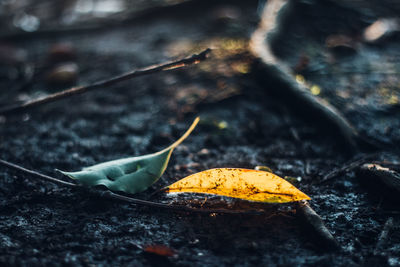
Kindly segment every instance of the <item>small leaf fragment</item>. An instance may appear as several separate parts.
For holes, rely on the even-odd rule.
[[[253,169],[260,171],[264,171],[268,172],[273,173],[272,169],[270,167],[266,166],[255,166],[255,168]]]
[[[152,245],[148,245],[143,248],[143,250],[147,253],[155,254],[156,255],[166,257],[172,257],[176,255],[176,251],[173,249],[164,245],[156,244]]]
[[[80,171],[74,172],[69,172],[59,171],[63,174],[73,179],[77,180],[85,186],[92,186],[103,185],[113,191],[119,191],[133,194],[144,191],[159,179],[164,172],[168,164],[172,152],[194,129],[199,121],[199,117],[194,120],[194,121],[190,127],[183,136],[174,143],[162,151],[147,155],[120,159],[102,163],[92,166],[84,168]]]
[[[259,202],[280,203],[293,202],[303,200],[309,200],[310,198],[291,184],[273,173],[255,170],[234,168],[219,168],[215,169],[211,169],[201,172],[193,174],[167,187],[165,191],[169,193],[200,193],[220,195],[230,197]]]

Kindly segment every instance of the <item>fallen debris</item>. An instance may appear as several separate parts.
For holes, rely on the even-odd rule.
[[[273,42],[277,42],[276,37],[280,31],[282,25],[294,7],[294,1],[280,0],[271,0],[266,3],[259,26],[252,36],[250,42],[250,50],[254,56],[258,59],[258,69],[261,74],[259,76],[263,83],[265,82],[272,83],[280,90],[277,93],[283,96],[296,106],[301,108],[305,113],[306,117],[318,119],[322,128],[326,129],[328,127],[334,129],[335,136],[340,137],[346,147],[353,151],[357,151],[359,135],[352,125],[340,113],[337,109],[324,100],[311,94],[305,85],[297,83],[292,74],[288,66],[278,60],[274,55],[271,47]]]
[[[51,84],[52,85],[58,85],[71,84],[75,82],[78,78],[79,68],[77,64],[72,62],[65,62],[67,63],[63,63],[56,66],[47,74],[46,79],[47,83]]]
[[[297,206],[297,213],[300,217],[306,224],[313,233],[313,238],[318,241],[329,249],[334,250],[340,250],[341,248],[339,244],[324,224],[322,219],[309,205],[307,201],[300,201]]]
[[[381,18],[383,19],[379,19],[365,29],[363,35],[363,40],[367,43],[376,44],[381,43],[386,40],[395,35],[400,33],[400,23],[398,18]]]
[[[260,215],[266,213],[262,210],[239,210],[217,209],[209,209],[193,208],[188,206],[178,205],[172,205],[139,199],[133,198],[123,195],[111,192],[112,191],[103,191],[81,186],[81,185],[64,181],[35,171],[30,170],[15,164],[0,159],[0,165],[4,166],[22,173],[27,174],[40,179],[54,183],[72,188],[75,188],[84,192],[110,199],[117,200],[134,204],[139,205],[157,208],[180,211],[183,212],[195,212],[209,214],[219,213],[222,214],[239,214],[256,215]]]
[[[151,66],[144,68],[136,70],[117,76],[111,78],[106,80],[99,81],[89,85],[83,86],[74,87],[63,91],[52,94],[36,99],[31,100],[15,106],[7,107],[0,109],[0,115],[6,115],[15,114],[20,112],[25,111],[30,108],[45,104],[69,97],[75,95],[84,93],[93,90],[113,85],[117,83],[137,77],[151,74],[159,72],[172,70],[181,68],[186,67],[190,65],[197,64],[206,59],[208,55],[211,51],[211,49],[207,49],[197,54],[195,54],[189,57],[180,60],[172,61],[162,64]]]
[[[143,250],[144,252],[154,254],[158,256],[167,257],[172,257],[177,255],[176,251],[169,247],[164,245],[156,244],[152,244],[154,245],[148,245],[144,246]]]
[[[400,192],[400,174],[397,172],[391,169],[382,166],[378,164],[364,164],[359,168],[360,175],[367,175],[372,178],[374,179],[378,179],[390,188],[399,192]]]
[[[320,184],[324,183],[334,178],[347,172],[349,172],[359,167],[363,164],[367,162],[371,157],[375,156],[375,154],[371,154],[373,155],[368,155],[364,156],[359,159],[355,160],[353,160],[339,168],[336,169],[330,172],[323,176],[323,178],[317,183]]]

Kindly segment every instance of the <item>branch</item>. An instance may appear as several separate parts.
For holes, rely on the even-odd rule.
[[[351,161],[343,166],[332,171],[323,176],[323,178],[316,184],[321,184],[326,182],[338,176],[351,171],[359,167],[363,164],[367,162],[370,158],[375,157],[378,155],[376,154],[369,154],[371,155],[366,155],[356,160]]]
[[[4,160],[0,159],[0,165],[2,165],[11,169],[13,169],[23,173],[35,176],[43,180],[49,181],[55,183],[66,186],[71,187],[77,187],[78,185],[73,183],[67,182],[60,179],[59,179],[45,175],[32,170],[27,169],[18,165],[8,162]]]
[[[265,213],[261,210],[239,210],[217,209],[208,209],[194,208],[186,206],[180,205],[172,205],[160,203],[133,198],[115,193],[108,190],[104,191],[97,190],[81,186],[81,185],[68,182],[49,176],[40,173],[32,170],[27,169],[23,167],[0,159],[0,164],[11,169],[39,178],[43,180],[72,188],[83,190],[85,192],[111,199],[149,207],[172,210],[184,212],[192,212],[210,214],[210,213],[231,214],[254,215],[260,215]]]
[[[274,54],[271,47],[277,44],[279,33],[283,32],[282,28],[284,23],[294,8],[295,1],[287,0],[268,0],[264,8],[261,20],[258,27],[251,37],[250,44],[250,51],[258,60],[262,71],[261,76],[262,81],[274,82],[279,86],[273,86],[280,89],[282,92],[277,92],[296,104],[303,110],[307,109],[306,115],[320,120],[323,128],[327,126],[333,127],[335,135],[341,137],[346,146],[354,150],[357,149],[359,136],[357,132],[347,120],[337,109],[327,102],[320,98],[312,95],[305,86],[296,82],[289,67],[279,60]]]
[[[25,111],[30,108],[56,101],[65,98],[75,95],[81,94],[86,92],[104,87],[110,86],[120,82],[141,76],[147,75],[159,72],[172,70],[182,68],[190,65],[197,64],[206,59],[211,50],[209,48],[199,53],[191,56],[180,60],[172,61],[163,64],[155,65],[140,69],[136,70],[117,76],[105,80],[99,81],[89,85],[75,87],[59,92],[35,99],[28,101],[18,105],[4,108],[0,110],[0,115],[9,115],[13,113],[17,113]]]
[[[306,201],[298,202],[297,211],[298,213],[303,220],[309,227],[317,236],[316,239],[321,240],[322,245],[326,245],[329,249],[336,250],[340,250],[341,248],[339,244],[335,239],[330,232],[326,227],[323,222],[322,218],[312,209]]]
[[[368,176],[376,180],[373,181],[379,180],[389,188],[396,191],[397,193],[400,192],[400,173],[397,172],[389,168],[384,167],[378,164],[363,164],[359,169],[359,176]],[[393,194],[387,193],[387,196],[391,196]],[[374,189],[376,189],[376,183],[374,183]],[[393,196],[398,196],[398,193]]]

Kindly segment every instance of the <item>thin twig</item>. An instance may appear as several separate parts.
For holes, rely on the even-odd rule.
[[[259,215],[266,213],[262,210],[238,210],[216,209],[208,209],[194,208],[186,206],[180,205],[172,205],[160,203],[133,198],[108,191],[92,190],[89,188],[84,187],[80,185],[64,181],[60,179],[45,175],[35,171],[27,169],[23,167],[16,164],[5,161],[0,159],[0,165],[16,170],[22,173],[28,174],[46,181],[49,181],[61,185],[82,190],[103,197],[115,200],[119,200],[124,202],[133,203],[131,204],[146,206],[155,208],[166,209],[185,212],[189,212],[204,213],[208,214],[212,213],[229,214]]]
[[[324,224],[322,219],[309,205],[307,201],[303,201],[298,203],[297,210],[298,213],[303,220],[309,227],[317,236],[315,239],[320,240],[322,244],[326,246],[330,249],[337,250],[342,249],[338,243]]]
[[[374,255],[378,255],[382,250],[387,242],[389,235],[389,234],[392,229],[394,225],[394,221],[392,217],[390,217],[385,223],[381,233],[380,233],[376,246],[374,250]]]
[[[66,186],[71,187],[77,187],[78,185],[76,184],[64,181],[63,180],[48,176],[32,170],[27,169],[23,167],[7,161],[0,159],[0,165],[16,170],[23,173],[32,175],[37,177],[43,180],[49,181],[55,183]]]
[[[167,71],[184,67],[194,64],[197,64],[206,59],[211,50],[209,48],[199,53],[186,58],[162,64],[150,66],[142,69],[134,70],[130,72],[104,80],[96,82],[90,85],[74,87],[66,90],[49,95],[39,98],[28,101],[18,105],[4,108],[0,110],[0,115],[11,115],[9,114],[25,111],[29,108],[52,102],[71,96],[84,93],[92,90],[113,85],[117,83],[137,77],[151,74],[164,71]]]
[[[300,106],[302,110],[307,109],[307,115],[319,119],[322,123],[324,128],[327,125],[336,129],[335,135],[340,136],[350,149],[357,150],[358,133],[342,114],[334,107],[326,101],[311,94],[305,86],[296,82],[289,67],[278,59],[272,51],[272,43],[276,44],[278,35],[282,30],[283,24],[287,18],[294,9],[293,6],[296,1],[280,0],[268,0],[264,8],[261,20],[257,29],[252,35],[250,42],[250,50],[257,59],[263,73],[261,78],[264,83],[265,79],[269,82],[274,81],[280,90],[284,90],[281,94],[286,98]]]
[[[356,160],[350,162],[341,167],[334,170],[330,172],[323,176],[323,178],[316,184],[321,184],[326,182],[342,174],[353,170],[359,167],[363,164],[367,162],[372,156],[376,156],[376,154],[371,154],[373,155],[368,155]]]

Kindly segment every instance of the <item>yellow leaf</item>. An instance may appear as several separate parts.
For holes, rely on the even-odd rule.
[[[304,200],[309,200],[310,198],[291,184],[278,176],[269,172],[248,169],[228,168],[209,169],[208,170],[191,175],[173,184],[166,188],[166,192],[173,193],[200,193],[220,195],[252,201],[274,203],[283,203]]]

